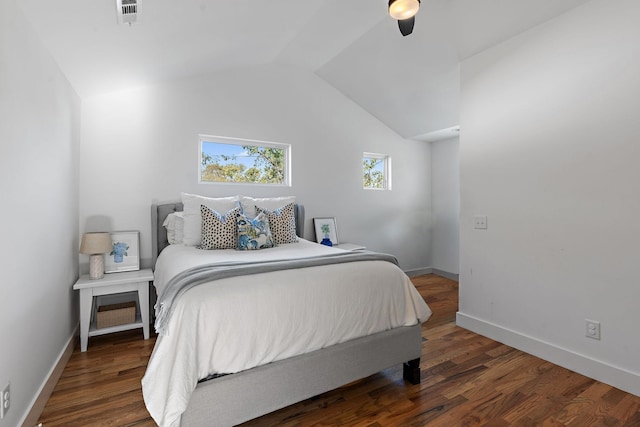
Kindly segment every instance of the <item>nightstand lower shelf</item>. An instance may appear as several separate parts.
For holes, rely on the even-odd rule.
[[[130,323],[118,325],[102,328],[97,328],[95,324],[92,324],[89,329],[88,336],[90,337],[129,330],[134,329],[141,328],[145,328],[141,318],[140,314],[136,314],[136,318],[134,323]]]

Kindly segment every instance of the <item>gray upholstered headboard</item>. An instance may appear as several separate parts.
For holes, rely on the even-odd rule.
[[[163,224],[167,216],[171,213],[183,210],[183,205],[180,201],[175,203],[153,204],[151,207],[152,245],[152,268],[155,268],[157,257],[164,248],[169,245],[167,236],[167,232]],[[305,214],[303,205],[295,205],[296,230],[298,237],[303,237]]]

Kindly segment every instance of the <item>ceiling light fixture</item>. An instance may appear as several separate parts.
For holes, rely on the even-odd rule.
[[[398,25],[401,33],[404,36],[411,34],[413,30],[415,21],[415,16],[420,7],[420,0],[389,0],[389,14],[398,21]]]
[[[418,11],[420,6],[420,0],[389,0],[389,13],[394,19],[399,20],[405,20],[414,17]]]

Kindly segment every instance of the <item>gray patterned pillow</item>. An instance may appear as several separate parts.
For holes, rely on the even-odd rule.
[[[222,215],[204,205],[201,205],[202,228],[202,241],[199,248],[208,250],[215,249],[233,249],[237,247],[237,229],[236,216],[240,211],[240,207],[235,208]]]
[[[267,209],[256,206],[256,212],[259,213],[264,212],[267,214],[271,231],[276,245],[299,242],[296,233],[296,229],[294,205],[295,204],[291,203],[282,207],[272,211]]]

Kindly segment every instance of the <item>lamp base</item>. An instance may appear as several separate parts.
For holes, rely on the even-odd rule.
[[[90,255],[89,266],[89,275],[91,280],[102,279],[104,276],[104,254],[94,254]]]

